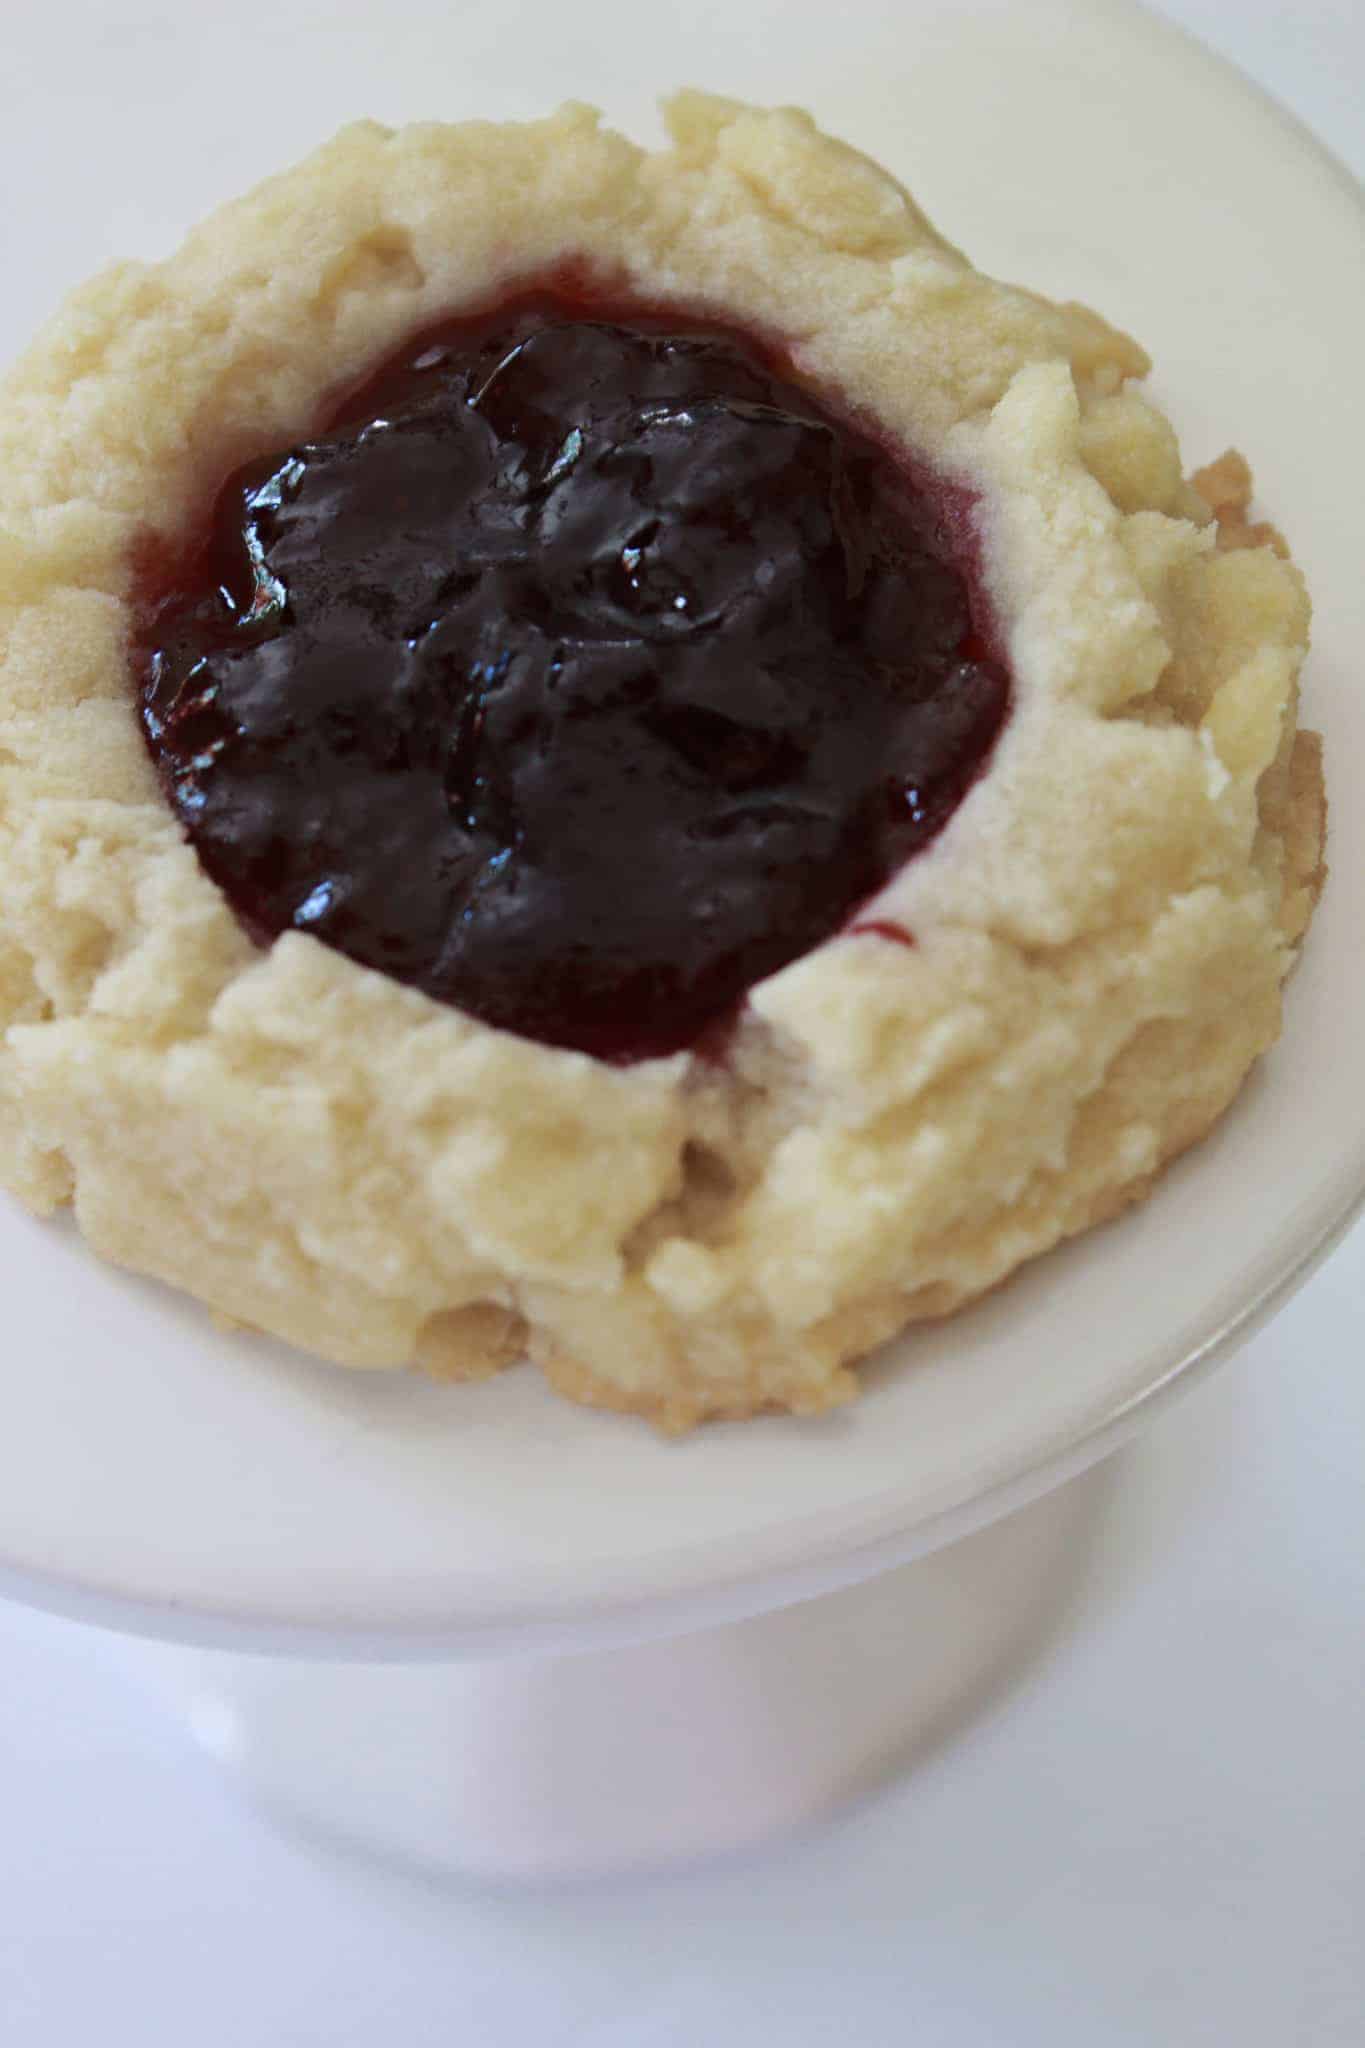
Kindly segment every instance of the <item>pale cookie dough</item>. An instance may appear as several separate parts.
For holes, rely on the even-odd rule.
[[[1206,1131],[1280,1030],[1281,991],[1320,887],[1324,798],[1315,742],[1296,731],[1296,682],[1309,627],[1303,582],[1268,530],[1247,524],[1248,477],[1231,458],[1186,485],[1172,430],[1136,388],[1148,359],[1096,316],[979,277],[886,174],[790,110],[767,112],[687,93],[670,105],[671,150],[646,155],[577,106],[532,126],[359,126],[205,223],[165,265],[117,267],[72,297],[0,390],[0,1180],[38,1212],[69,1202],[99,1254],[187,1289],[221,1312],[346,1364],[481,1376],[527,1351],[563,1393],[677,1426],[774,1407],[814,1413],[850,1395],[857,1358],[911,1320],[952,1311],[1031,1257],[1145,1194],[1163,1163]],[[646,300],[699,307],[789,338],[798,370],[980,493],[984,578],[1007,638],[1015,705],[990,767],[938,839],[861,914],[903,922],[914,947],[838,936],[754,988],[727,1064],[678,1055],[617,1068],[491,1029],[292,933],[258,952],[180,837],[137,732],[127,648],[132,565],[156,537],[172,548],[233,465],[302,435],[325,400],[419,328],[569,259],[616,274]]]

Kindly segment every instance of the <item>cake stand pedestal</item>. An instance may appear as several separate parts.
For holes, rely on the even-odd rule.
[[[120,1647],[138,1677],[172,1699],[200,1745],[273,1815],[411,1867],[493,1883],[577,1880],[692,1863],[746,1849],[837,1810],[947,1733],[1004,1687],[1045,1644],[1084,1571],[1113,1468],[1106,1465],[973,1536],[858,1585],[737,1623],[605,1649],[417,1664],[300,1660],[133,1642]]]

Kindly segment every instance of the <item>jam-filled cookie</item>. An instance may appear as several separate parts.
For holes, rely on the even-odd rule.
[[[679,1425],[776,1406],[813,1413],[853,1391],[852,1362],[909,1322],[954,1309],[1060,1238],[1114,1214],[1217,1117],[1279,1030],[1281,990],[1320,887],[1324,805],[1316,744],[1295,725],[1308,602],[1278,534],[1249,522],[1250,476],[1234,456],[1184,482],[1173,431],[1138,389],[1147,358],[1099,318],[978,276],[886,174],[791,111],[765,112],[690,93],[670,105],[671,149],[646,155],[577,107],[532,126],[359,127],[207,222],[167,264],[118,268],[73,297],[0,390],[0,1178],[39,1211],[69,1202],[96,1250],[338,1362],[476,1377],[529,1352],[564,1393]]]

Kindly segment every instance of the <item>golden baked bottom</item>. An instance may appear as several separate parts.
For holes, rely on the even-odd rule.
[[[851,1395],[857,1359],[913,1320],[950,1313],[1030,1258],[1145,1194],[1163,1164],[1209,1129],[1281,1028],[1281,991],[1321,887],[1324,805],[1317,742],[1295,728],[1308,599],[1277,535],[1247,522],[1250,477],[1234,456],[1184,482],[1173,429],[1139,390],[1148,358],[1096,315],[980,277],[885,173],[789,109],[767,112],[688,92],[669,104],[670,149],[645,154],[576,105],[529,126],[359,126],[207,221],[166,264],[117,266],[71,298],[0,389],[0,1180],[39,1213],[68,1203],[97,1253],[188,1290],[220,1313],[353,1367],[423,1366],[450,1379],[481,1377],[527,1352],[563,1394],[677,1427],[776,1407],[813,1414]],[[695,307],[782,340],[799,375],[975,496],[980,572],[1009,660],[1013,704],[988,766],[944,828],[842,932],[753,986],[722,1060],[688,1051],[618,1065],[500,1031],[292,931],[259,949],[184,841],[138,731],[130,654],[138,563],[181,542],[233,466],[305,434],[320,405],[416,331],[571,263],[613,278],[643,302]]]

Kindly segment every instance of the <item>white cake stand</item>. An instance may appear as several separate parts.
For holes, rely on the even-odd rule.
[[[643,130],[654,85],[687,78],[755,97],[800,100],[899,170],[978,261],[1059,294],[1089,298],[1144,337],[1194,456],[1241,439],[1308,572],[1318,607],[1307,711],[1328,737],[1335,875],[1290,998],[1289,1035],[1221,1129],[1137,1213],[1040,1264],[965,1317],[900,1341],[868,1373],[863,1403],[829,1420],[711,1428],[680,1444],[556,1403],[528,1372],[468,1391],[346,1375],[258,1341],[215,1334],[194,1308],[89,1260],[70,1230],[0,1211],[5,1407],[0,1443],[0,1588],[143,1637],[146,1671],[188,1701],[199,1737],[274,1804],[407,1859],[505,1877],[579,1874],[730,1850],[816,1813],[949,1723],[1042,1637],[1104,1499],[1101,1478],[1062,1489],[1226,1353],[1312,1269],[1365,1191],[1365,949],[1359,943],[1365,807],[1349,793],[1365,754],[1358,479],[1365,469],[1358,359],[1365,328],[1365,219],[1356,187],[1290,120],[1183,37],[1117,0],[961,10],[942,0],[856,0],[837,11],[727,0],[641,34],[637,5],[611,0],[506,13],[403,2],[308,28],[302,3],[276,10],[271,77],[289,79],[290,135],[281,141],[235,6],[202,6],[193,26],[115,44],[72,36],[69,6],[44,27],[65,105],[81,105],[83,149],[35,226],[18,221],[9,343],[110,243],[153,252],[205,205],[349,116],[528,112],[575,91]],[[16,185],[44,164],[53,108],[40,98],[0,142]]]

